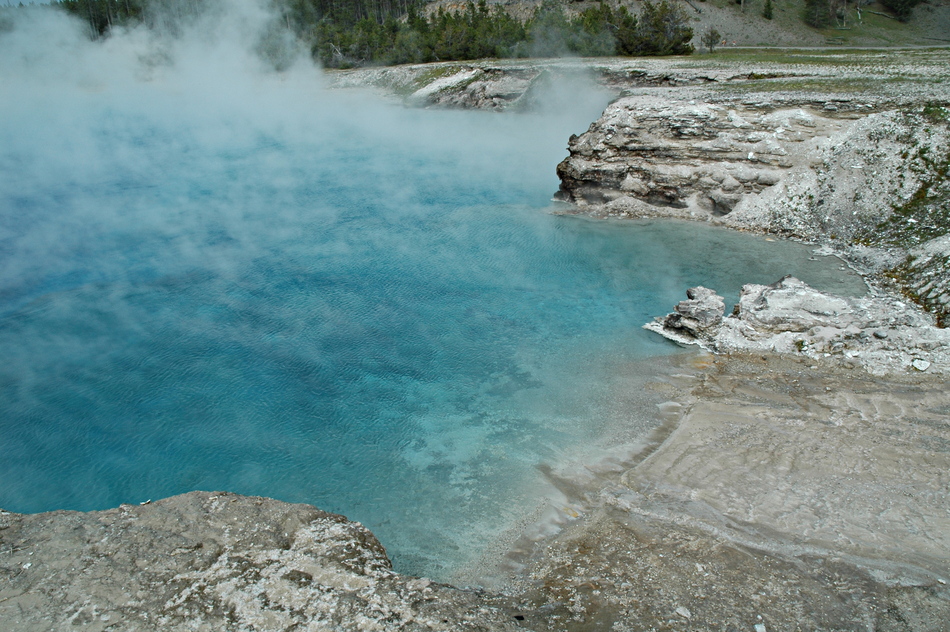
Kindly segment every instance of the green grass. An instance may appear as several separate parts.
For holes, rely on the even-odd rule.
[[[764,47],[760,48],[719,48],[713,53],[698,53],[684,60],[684,65],[707,66],[711,63],[732,64],[738,65],[751,63],[793,65],[832,66],[850,65],[855,66],[878,66],[884,64],[897,64],[904,66],[931,61],[942,63],[950,63],[950,48],[920,49],[878,48],[857,48],[844,46],[831,49],[805,49]]]

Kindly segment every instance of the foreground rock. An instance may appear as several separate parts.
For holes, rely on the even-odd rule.
[[[648,329],[682,344],[696,344],[708,350],[725,353],[763,351],[799,355],[814,359],[830,358],[850,366],[861,365],[873,374],[882,375],[889,372],[910,370],[944,374],[950,373],[950,330],[936,328],[930,319],[908,302],[886,296],[855,298],[845,298],[817,291],[794,277],[786,277],[771,286],[751,284],[744,286],[733,314],[723,319],[724,299],[708,288],[693,288],[688,291],[689,300],[679,303],[671,314],[644,326]]]
[[[950,408],[946,380],[924,374],[893,374],[883,378],[796,356],[757,353],[722,356],[679,355],[679,372],[651,388],[671,398],[663,407],[671,422],[629,462],[617,463],[584,486],[574,478],[561,481],[584,518],[530,555],[520,589],[528,621],[558,621],[547,629],[635,631],[650,630],[809,630],[942,632],[950,615],[950,513],[950,424],[946,413]]]
[[[361,525],[310,506],[224,493],[194,492],[145,505],[86,513],[62,511],[35,515],[0,513],[0,628],[11,632],[39,630],[226,630],[280,631],[289,630],[507,630],[515,627],[503,604],[484,595],[395,574],[381,544]]]

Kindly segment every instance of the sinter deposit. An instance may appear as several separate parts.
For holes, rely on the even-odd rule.
[[[764,351],[800,355],[811,358],[833,358],[851,366],[860,364],[873,374],[882,375],[890,371],[912,370],[950,373],[950,330],[935,327],[927,316],[905,301],[888,296],[845,298],[817,291],[794,277],[786,277],[771,286],[750,284],[743,287],[733,314],[724,318],[724,299],[712,290],[702,287],[690,288],[687,293],[688,299],[677,304],[674,312],[645,325],[648,329],[680,343],[697,345],[718,353]]]
[[[31,515],[0,513],[0,621],[4,630],[257,630],[450,630],[462,627],[487,630],[515,629],[502,600],[394,573],[383,547],[363,525],[309,506],[225,493],[194,492],[151,503],[88,513],[62,511]]]

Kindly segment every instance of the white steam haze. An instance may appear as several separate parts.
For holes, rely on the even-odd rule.
[[[0,489],[0,508],[20,512],[101,509],[194,490],[223,490],[309,503],[365,523],[385,544],[398,570],[448,580],[515,529],[551,490],[538,467],[580,460],[654,424],[650,390],[636,386],[654,377],[656,362],[645,360],[673,349],[639,326],[682,298],[683,289],[700,284],[734,297],[743,282],[769,283],[790,272],[818,287],[807,267],[822,273],[809,248],[686,223],[597,222],[548,213],[567,139],[596,119],[609,97],[585,82],[554,84],[538,112],[517,114],[419,110],[388,104],[368,92],[326,90],[320,70],[257,2],[201,2],[209,10],[192,23],[175,20],[181,0],[161,0],[171,13],[149,15],[148,24],[91,42],[84,23],[49,7],[0,10]],[[834,262],[826,279],[841,277]]]
[[[218,215],[235,240],[253,224],[228,221],[228,214],[243,205],[228,196],[263,195],[260,191],[240,191],[240,182],[197,205],[184,190],[178,215],[151,201],[157,179],[172,188],[215,164],[188,164],[191,160],[222,153],[280,148],[264,160],[273,170],[269,221],[279,222],[281,194],[310,177],[319,181],[319,174],[303,172],[293,161],[295,151],[306,151],[306,161],[332,160],[351,146],[379,147],[378,159],[352,165],[352,181],[373,180],[375,196],[410,200],[421,194],[419,177],[406,177],[409,165],[386,161],[394,152],[430,157],[447,171],[421,186],[448,186],[450,177],[463,181],[491,179],[538,188],[541,177],[548,181],[543,196],[556,191],[555,165],[564,156],[567,137],[598,115],[608,96],[588,85],[557,86],[548,111],[537,115],[413,111],[383,103],[367,93],[342,93],[325,90],[313,60],[286,35],[279,43],[290,62],[279,73],[257,53],[264,33],[273,39],[274,18],[255,0],[210,4],[204,16],[180,30],[118,29],[102,41],[90,42],[83,22],[52,8],[13,11],[14,29],[0,34],[0,77],[5,95],[0,104],[3,173],[18,175],[0,185],[0,193],[7,199],[50,198],[71,187],[106,189],[125,179],[144,187],[130,207],[116,208],[64,198],[63,213],[37,219],[6,248],[28,249],[29,256],[6,254],[0,284],[7,289],[33,276],[23,265],[44,269],[82,244],[85,234],[107,224],[114,231],[127,221],[136,232],[145,224],[158,234],[168,230],[177,237],[162,256],[173,262],[209,255],[183,237],[189,211]],[[99,270],[109,277],[123,270]],[[314,212],[332,212],[316,203]]]

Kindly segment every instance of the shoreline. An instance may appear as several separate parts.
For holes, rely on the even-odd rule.
[[[250,630],[281,630],[295,618],[304,626],[338,625],[355,629],[419,629],[457,630],[463,620],[491,629],[576,630],[754,629],[939,630],[950,614],[950,393],[942,376],[893,374],[881,377],[833,362],[769,353],[715,355],[698,350],[665,356],[669,367],[647,385],[657,401],[656,425],[638,445],[630,444],[596,462],[584,461],[547,473],[565,501],[503,554],[503,577],[495,566],[493,586],[461,588],[394,573],[379,542],[362,526],[312,507],[219,492],[195,492],[145,504],[97,512],[61,511],[27,515],[0,513],[0,573],[11,581],[0,593],[0,621],[14,622],[12,630],[54,630],[56,617],[72,617],[98,630],[139,621],[142,629],[184,629],[223,617]]]
[[[600,504],[591,514],[540,545],[508,594],[521,595],[525,612],[556,611],[566,629],[582,629],[607,611],[616,618],[615,629],[666,629],[677,622],[705,629],[747,629],[759,623],[770,629],[894,629],[939,630],[950,610],[946,571],[950,560],[950,531],[947,469],[950,465],[950,426],[946,419],[950,404],[943,377],[875,376],[833,364],[759,353],[710,356],[711,366],[693,373],[697,383],[668,406],[680,414],[667,439],[598,494]],[[915,625],[904,629],[888,619],[895,612],[909,620],[904,609],[911,600],[921,611]],[[893,521],[874,516],[877,510],[895,513]],[[854,619],[877,621],[870,628],[855,625]],[[845,607],[839,600],[846,595],[852,602]]]
[[[911,372],[875,375],[833,359],[758,351],[713,355],[693,351],[669,356],[672,369],[653,384],[659,404],[654,438],[612,459],[546,472],[570,511],[542,517],[538,531],[509,550],[510,573],[489,589],[455,587],[394,573],[380,543],[363,526],[308,506],[224,493],[200,492],[99,512],[0,513],[0,575],[9,581],[0,591],[0,621],[12,621],[13,630],[50,630],[72,622],[90,629],[221,629],[516,630],[820,630],[943,630],[950,614],[950,397],[945,376]],[[775,184],[749,177],[733,184],[724,177],[703,185],[741,212],[732,192],[745,185],[753,196]],[[646,182],[626,182],[627,172],[616,183],[618,191],[635,192]],[[748,229],[756,223],[722,223],[729,229]],[[636,208],[632,195],[614,198]]]
[[[502,591],[523,572],[538,547],[583,523],[599,503],[599,494],[605,487],[615,484],[618,476],[656,451],[674,430],[679,411],[669,406],[668,394],[672,384],[692,382],[693,377],[683,372],[708,366],[709,354],[689,349],[682,349],[669,354],[628,361],[619,369],[614,388],[618,411],[624,411],[625,419],[614,419],[601,437],[573,458],[552,463],[539,463],[537,467],[546,482],[537,497],[537,507],[525,513],[522,519],[497,537],[495,545],[452,574],[449,581],[454,585],[497,591]],[[631,392],[638,392],[635,405],[630,406]],[[650,366],[655,372],[647,376],[641,366]]]

